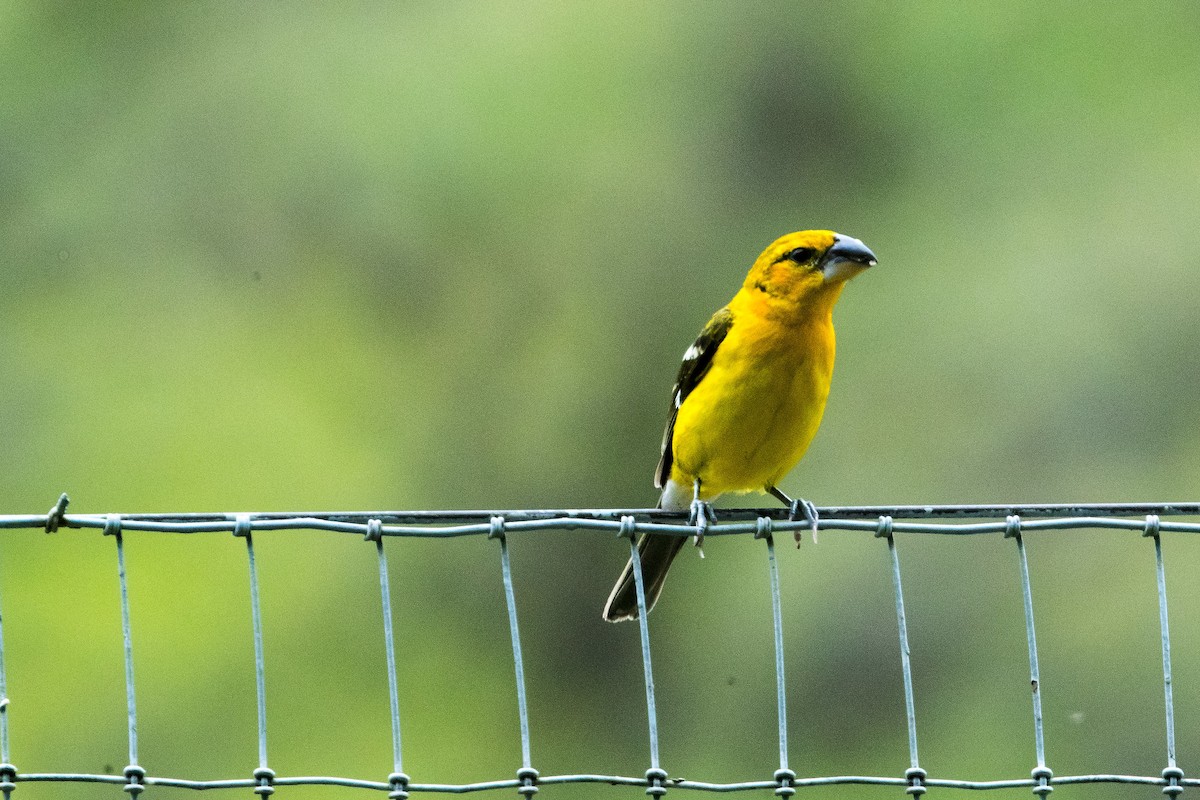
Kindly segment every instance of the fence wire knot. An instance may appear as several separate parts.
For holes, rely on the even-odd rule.
[[[927,791],[927,787],[924,784],[927,774],[925,770],[919,767],[913,767],[905,771],[905,777],[909,784],[905,792],[915,797],[919,797]]]
[[[756,519],[756,526],[754,535],[756,539],[762,539],[771,537],[773,532],[773,520],[769,517],[761,516]]]
[[[666,771],[660,768],[649,768],[645,774],[648,783],[647,794],[653,797],[660,797],[666,794],[667,790],[665,785],[668,775]]]
[[[16,787],[17,768],[12,763],[0,763],[0,790],[6,798]]]
[[[518,792],[528,799],[538,792],[537,781],[539,774],[537,770],[531,767],[523,767],[516,772],[517,777],[521,782]]]
[[[1031,777],[1038,782],[1032,791],[1043,799],[1053,791],[1053,786],[1049,785],[1053,777],[1053,773],[1051,769],[1043,765],[1035,768],[1031,771]]]
[[[796,789],[794,785],[796,778],[796,773],[789,769],[779,769],[774,774],[774,779],[777,785],[774,795],[787,798],[792,796],[796,793]]]
[[[274,793],[275,789],[273,783],[276,776],[274,771],[266,767],[261,767],[254,770],[253,777],[258,784],[253,791],[264,798]]]
[[[889,515],[883,515],[879,517],[875,537],[888,539],[892,539],[893,518]]]
[[[233,536],[243,538],[249,538],[251,533],[252,525],[250,515],[245,513],[237,515],[233,532]]]
[[[499,515],[495,515],[490,518],[490,524],[488,536],[489,539],[503,539],[505,535],[505,520],[503,516]]]
[[[1176,766],[1166,768],[1162,772],[1162,778],[1168,782],[1162,793],[1172,798],[1177,797],[1183,790],[1182,782],[1184,775],[1183,770]]]
[[[391,790],[388,795],[389,800],[407,800],[409,794],[407,790],[410,779],[408,775],[402,772],[393,772],[388,777],[388,782]]]
[[[1157,538],[1160,533],[1160,517],[1155,514],[1150,514],[1146,516],[1143,533],[1144,537]]]
[[[124,791],[128,792],[132,798],[136,798],[141,792],[145,790],[144,780],[146,776],[146,770],[136,764],[132,764],[124,768],[124,776],[128,782],[124,787]]]
[[[368,519],[365,527],[364,540],[369,541],[380,542],[382,535],[382,521],[376,518]]]
[[[632,515],[624,515],[620,517],[620,522],[617,534],[617,538],[624,538],[632,540],[636,533],[636,518]]]
[[[121,533],[121,517],[117,514],[108,514],[105,520],[105,524],[102,533],[105,536],[119,536]]]
[[[1004,534],[1005,538],[1015,538],[1020,537],[1022,530],[1022,521],[1019,515],[1013,514],[1006,517],[1005,529]]]

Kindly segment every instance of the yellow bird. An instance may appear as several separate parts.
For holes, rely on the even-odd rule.
[[[832,311],[846,281],[876,263],[876,257],[861,241],[825,229],[791,233],[776,240],[758,257],[732,301],[714,314],[684,357],[673,392],[654,486],[661,489],[660,508],[686,510],[696,501],[709,501],[726,492],[766,491],[815,520],[813,507],[805,501],[792,501],[776,486],[801,459],[819,428],[831,383],[835,351]],[[655,604],[671,563],[686,539],[677,536],[643,535],[638,542],[648,610]],[[632,559],[618,580],[603,610],[604,619],[615,622],[638,617]]]

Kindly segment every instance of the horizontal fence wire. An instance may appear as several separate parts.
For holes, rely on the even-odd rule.
[[[10,762],[9,687],[4,670],[3,589],[0,585],[0,794],[7,800],[21,782],[94,783],[119,785],[134,798],[149,785],[197,790],[248,789],[266,798],[280,786],[336,786],[385,792],[390,800],[403,800],[413,793],[462,793],[508,789],[530,798],[541,785],[594,784],[640,787],[653,797],[675,789],[720,792],[767,790],[788,798],[801,788],[844,785],[896,786],[915,798],[932,787],[978,790],[1026,788],[1044,798],[1055,786],[1108,783],[1158,786],[1172,798],[1189,786],[1200,786],[1200,779],[1186,777],[1177,763],[1165,570],[1162,541],[1164,533],[1200,533],[1200,523],[1175,520],[1170,517],[1200,517],[1200,503],[843,506],[818,508],[817,530],[863,531],[886,541],[895,597],[911,768],[902,775],[800,776],[788,766],[782,608],[772,534],[801,533],[814,527],[812,520],[791,520],[787,508],[720,508],[713,517],[659,509],[536,509],[532,510],[105,514],[68,514],[65,494],[46,515],[0,515],[0,530],[40,529],[50,534],[62,528],[98,530],[116,540],[126,686],[130,763],[121,775],[56,772],[21,772]],[[514,589],[506,536],[543,530],[603,530],[627,539],[634,555],[636,537],[645,534],[691,537],[748,534],[765,541],[772,606],[780,754],[779,769],[768,779],[721,783],[671,778],[660,765],[645,587],[637,559],[634,569],[649,725],[649,765],[643,777],[603,774],[540,775],[532,766],[530,725]],[[1108,529],[1134,531],[1153,541],[1162,651],[1166,757],[1161,775],[1153,776],[1117,774],[1054,775],[1046,760],[1030,569],[1022,536],[1033,531]],[[384,781],[337,777],[277,775],[268,765],[263,628],[252,536],[258,531],[324,531],[357,535],[374,544],[378,559],[393,741],[393,768]],[[123,535],[134,532],[179,534],[230,533],[246,541],[258,710],[258,766],[249,777],[205,781],[154,775],[139,765],[132,636]],[[1028,777],[1000,780],[963,780],[930,775],[920,766],[912,673],[896,534],[971,535],[1000,534],[1016,543],[1028,643],[1032,686],[1035,765]],[[415,781],[402,771],[400,707],[385,537],[449,538],[475,535],[497,540],[513,650],[521,758],[514,777],[470,783],[438,783]]]

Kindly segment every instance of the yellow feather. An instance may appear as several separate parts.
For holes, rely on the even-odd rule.
[[[761,490],[777,484],[801,459],[815,435],[823,414],[832,376],[836,339],[828,307],[799,307],[794,319],[785,325],[749,310],[757,303],[742,290],[730,305],[735,315],[733,325],[714,358],[708,373],[681,405],[674,427],[672,480],[690,488],[698,477],[704,499],[724,493]]]

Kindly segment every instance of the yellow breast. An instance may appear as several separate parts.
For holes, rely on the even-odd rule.
[[[834,361],[835,343],[831,314],[824,310],[803,319],[790,318],[786,324],[759,309],[739,308],[739,295],[730,306],[735,314],[733,326],[715,354],[710,370],[679,407],[674,429],[672,479],[686,487],[699,478],[705,499],[724,492],[756,491],[776,485],[801,459],[819,428],[830,386]]]

